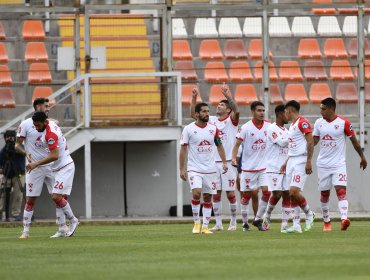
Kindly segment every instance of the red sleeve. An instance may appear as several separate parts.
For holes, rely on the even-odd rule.
[[[300,130],[303,134],[311,133],[312,131],[311,125],[310,124],[306,119],[302,118],[303,119],[300,119],[298,126]]]
[[[48,144],[49,150],[51,151],[57,148],[58,148],[58,136],[54,133],[52,132],[50,132],[46,134],[45,138]]]
[[[352,126],[349,120],[345,119],[344,118],[345,123],[344,128],[344,132],[347,136],[352,137],[356,134],[354,132]]]

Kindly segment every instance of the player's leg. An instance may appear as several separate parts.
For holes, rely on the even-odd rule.
[[[252,196],[252,188],[253,184],[256,184],[255,174],[251,172],[242,172],[240,178],[240,183],[241,199],[240,203],[241,211],[243,226],[243,231],[248,231],[250,230],[248,222],[249,214],[249,203]]]
[[[252,207],[254,216],[256,216],[258,211],[259,201],[259,189],[255,189],[257,190],[253,190],[251,194],[252,203]]]
[[[268,189],[268,185],[267,174],[264,172],[259,172],[258,177],[258,187],[259,185],[262,192],[262,194],[261,198],[259,201],[258,210],[254,220],[253,225],[257,227],[260,231],[264,231],[264,229],[262,225],[262,218],[265,212],[271,193]]]
[[[201,230],[200,217],[200,200],[202,192],[202,174],[200,174],[193,172],[189,172],[188,175],[188,181],[191,189],[192,197],[191,203],[193,218],[194,224],[192,232],[195,234],[200,234]]]
[[[203,177],[203,183],[202,187],[203,195],[203,221],[202,226],[201,233],[208,234],[214,233],[213,232],[209,230],[209,223],[211,218],[212,208],[212,196],[216,194],[217,192],[217,181],[218,179],[217,174],[204,174]]]
[[[227,196],[229,203],[229,207],[231,215],[230,224],[229,223],[228,231],[235,231],[237,227],[237,220],[236,216],[237,206],[237,201],[236,196],[234,191],[227,191]]]
[[[216,225],[210,230],[215,231],[219,231],[223,230],[221,213],[222,215],[222,200],[221,200],[223,185],[222,175],[223,169],[221,172],[220,168],[222,168],[222,164],[216,163],[217,167],[217,179],[216,185],[217,189],[217,193],[213,195],[212,199],[213,205],[213,209],[216,222]]]
[[[320,201],[324,224],[323,231],[331,231],[331,225],[329,211],[329,204],[330,190],[332,186],[332,180],[333,174],[330,169],[318,167],[317,169],[318,177],[318,188],[320,192]]]
[[[271,216],[272,212],[279,201],[282,195],[282,191],[272,191],[272,195],[270,197],[267,205],[266,212],[263,219],[263,224],[262,224],[264,229],[267,230],[270,228],[270,224]]]
[[[282,193],[282,217],[281,228],[281,232],[285,232],[287,230],[288,226],[288,222],[293,213],[293,208],[292,210],[290,198],[289,191],[284,190]]]
[[[333,181],[332,182],[335,187],[336,192],[338,199],[338,207],[340,212],[341,218],[341,230],[347,230],[347,229],[350,225],[350,221],[348,218],[348,202],[346,194],[347,182],[347,175],[346,166],[344,165],[338,168],[337,168],[332,177]]]

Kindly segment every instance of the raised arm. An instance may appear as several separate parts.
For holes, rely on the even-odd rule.
[[[350,137],[351,142],[354,148],[359,155],[361,159],[360,164],[360,170],[362,167],[363,171],[367,166],[367,162],[362,149],[355,135],[351,136],[353,137]]]
[[[191,111],[191,117],[194,119],[196,119],[195,114],[195,107],[197,103],[197,98],[200,93],[199,92],[198,88],[196,87],[192,90],[192,94]]]
[[[240,114],[238,106],[236,102],[232,96],[229,90],[229,87],[225,84],[222,85],[221,90],[222,93],[228,101],[230,106],[232,110],[231,117],[234,122],[238,123]]]

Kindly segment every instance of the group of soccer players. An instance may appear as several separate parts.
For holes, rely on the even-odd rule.
[[[49,100],[44,98],[38,98],[33,101],[33,106],[35,110],[33,116],[23,121],[18,128],[17,135],[16,150],[27,158],[26,171],[26,202],[23,217],[23,232],[19,238],[24,239],[29,238],[30,227],[36,200],[40,195],[44,184],[45,183],[56,207],[56,219],[59,229],[51,238],[66,237],[73,236],[79,223],[78,219],[75,217],[68,201],[68,197],[71,193],[73,180],[75,169],[74,162],[70,156],[66,141],[59,126],[57,121],[48,118],[49,108]],[[66,225],[66,216],[69,221],[69,226]]]
[[[223,230],[221,215],[221,193],[225,190],[229,203],[231,218],[228,230],[234,232],[237,228],[236,216],[237,206],[235,187],[240,176],[240,204],[243,226],[243,231],[249,231],[249,204],[253,191],[260,189],[262,193],[253,223],[261,232],[269,229],[271,214],[277,203],[282,197],[282,210],[281,233],[302,233],[300,212],[305,212],[304,232],[312,228],[315,216],[302,193],[308,175],[312,174],[312,161],[314,146],[320,143],[320,151],[317,161],[318,187],[321,194],[321,206],[323,214],[324,231],[330,231],[329,202],[330,190],[334,186],[338,199],[338,203],[341,219],[341,230],[345,230],[351,225],[348,216],[348,201],[346,196],[347,178],[345,155],[346,138],[349,137],[354,148],[361,158],[360,168],[365,169],[368,164],[349,121],[336,114],[336,101],[330,97],[321,101],[320,110],[322,117],[315,121],[313,130],[308,120],[300,115],[300,105],[295,99],[275,108],[276,121],[272,124],[265,120],[265,108],[262,102],[256,101],[251,104],[252,119],[239,128],[239,109],[227,86],[223,84],[221,91],[225,98],[219,102],[215,116],[210,116],[209,106],[205,103],[196,103],[199,92],[197,88],[193,88],[193,93],[191,114],[195,121],[185,127],[182,134],[179,163],[181,179],[189,182],[192,194],[191,202],[194,222],[193,234],[209,234]],[[212,229],[208,227],[211,218],[212,206],[217,224]],[[200,199],[203,194],[203,220],[201,225],[199,214],[200,210]],[[241,171],[239,175],[236,166],[241,163]],[[289,227],[288,222],[291,216],[294,224]],[[185,164],[186,154],[188,159],[186,169]],[[290,122],[289,130],[284,126]]]

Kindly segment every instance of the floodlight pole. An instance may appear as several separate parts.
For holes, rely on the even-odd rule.
[[[262,38],[263,64],[262,87],[263,97],[263,101],[265,108],[265,115],[268,119],[270,115],[269,113],[270,97],[269,91],[270,92],[269,69],[269,34],[268,17],[267,12],[268,0],[263,0],[263,6],[262,29]]]
[[[364,71],[364,50],[365,46],[364,41],[364,37],[363,14],[363,8],[360,6],[358,9],[358,28],[357,33],[358,39],[357,37],[358,45],[357,43],[358,49],[357,48],[358,56],[358,78],[359,100],[359,121],[360,131],[359,140],[361,148],[364,149],[365,139],[365,101],[365,94]]]

